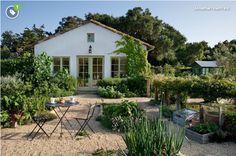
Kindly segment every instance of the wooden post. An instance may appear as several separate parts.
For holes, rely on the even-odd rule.
[[[223,116],[222,118],[223,110],[221,105],[219,108],[219,124],[220,128],[222,128],[223,122]]]
[[[150,94],[150,88],[151,82],[150,84],[150,79],[147,79],[147,81],[146,86],[147,84],[146,91],[146,96],[148,97],[152,96]]]
[[[200,123],[204,123],[204,109],[201,103],[200,105],[199,112],[200,118],[199,116]]]

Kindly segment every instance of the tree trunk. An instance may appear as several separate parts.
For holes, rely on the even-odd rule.
[[[170,104],[169,93],[168,91],[165,91],[165,104],[169,105]]]

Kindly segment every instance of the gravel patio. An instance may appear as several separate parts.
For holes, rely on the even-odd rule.
[[[1,156],[18,156],[22,155],[27,156],[58,156],[62,155],[75,156],[84,156],[91,155],[95,150],[103,148],[103,149],[112,150],[125,149],[125,143],[123,142],[121,134],[103,128],[100,123],[95,120],[99,113],[99,108],[97,108],[90,124],[96,133],[90,135],[90,139],[87,137],[83,139],[79,140],[72,139],[66,131],[61,139],[59,139],[60,128],[56,132],[49,140],[45,137],[37,138],[37,137],[32,141],[27,140],[26,136],[33,128],[35,124],[26,125],[20,126],[16,128],[9,128],[1,129]],[[181,154],[185,156],[232,156],[236,155],[236,144],[231,142],[223,143],[222,144],[212,143],[206,145],[197,143],[193,141],[189,142],[185,141],[181,151]],[[74,122],[73,117],[84,116],[86,113],[88,103],[101,103],[102,99],[96,95],[81,95],[75,97],[81,104],[76,106],[71,107],[71,108],[67,114],[68,119],[75,125],[75,120]],[[139,103],[140,107],[144,109],[149,117],[155,117],[158,112],[157,108],[146,104],[151,98],[125,98],[123,99],[103,99],[103,102],[108,103],[120,102],[122,100],[126,100],[135,101]],[[46,123],[44,127],[46,131],[50,132],[58,121],[58,119],[54,120]]]

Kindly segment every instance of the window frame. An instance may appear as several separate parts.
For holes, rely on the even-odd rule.
[[[94,43],[95,41],[95,33],[87,33],[87,42],[90,43]],[[89,35],[93,35],[93,40],[88,40],[90,39],[89,36]]]
[[[127,77],[127,68],[126,70],[127,66],[127,57],[125,56],[115,56],[111,57],[111,77],[114,78],[115,78],[117,77],[113,77],[113,75],[112,77],[113,73],[119,73],[117,75],[119,76],[117,78],[123,78],[123,77],[121,77],[121,73],[125,73],[126,76],[125,77]],[[114,59],[118,59],[118,64],[114,64],[114,65],[118,65],[118,71],[113,71],[112,68],[113,64],[112,61]],[[121,64],[121,59],[124,58],[126,59],[126,64]],[[125,70],[124,71],[122,70],[121,72],[121,65],[125,65]]]
[[[70,73],[70,57],[68,56],[53,56],[52,59],[53,57],[52,68],[52,72],[55,74],[56,73],[54,69],[55,66],[59,67],[57,66],[61,67],[58,69],[61,70],[66,67],[69,67],[65,69],[68,69],[68,73]],[[59,58],[60,62],[60,65],[54,65],[54,58]],[[69,62],[68,65],[64,65],[63,63],[63,59],[66,58],[67,58]]]

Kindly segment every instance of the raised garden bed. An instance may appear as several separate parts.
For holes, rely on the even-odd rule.
[[[205,134],[201,134],[192,130],[191,128],[186,128],[186,131],[185,131],[187,138],[193,140],[202,144],[205,144],[210,142],[211,141],[214,134],[214,132],[207,133]]]

